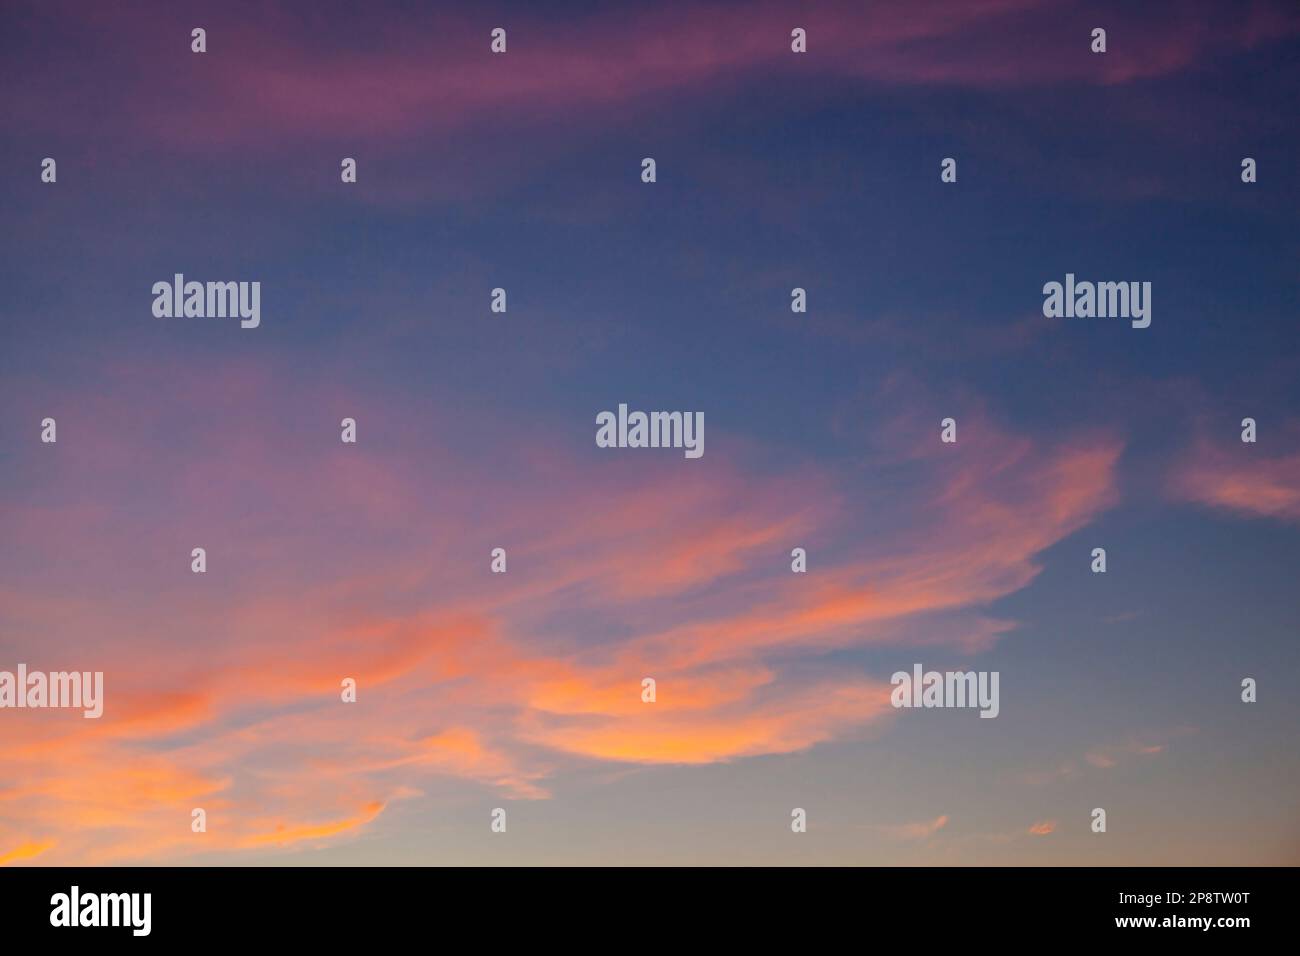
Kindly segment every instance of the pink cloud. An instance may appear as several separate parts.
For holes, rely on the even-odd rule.
[[[1203,436],[1178,466],[1172,478],[1173,492],[1180,499],[1243,515],[1271,518],[1292,523],[1300,522],[1300,452],[1289,451],[1298,446],[1294,436],[1300,435],[1300,430],[1294,423],[1278,430],[1281,437],[1252,444],[1235,441],[1233,433],[1214,443]]]
[[[1195,733],[1195,729],[1190,727],[1179,727],[1165,731],[1151,731],[1132,734],[1117,743],[1102,744],[1089,748],[1079,759],[1070,758],[1050,769],[1033,771],[1025,774],[1024,779],[1032,785],[1042,785],[1065,779],[1076,778],[1089,767],[1100,770],[1110,770],[1136,757],[1150,757],[1165,753],[1171,742],[1176,738]]]
[[[16,70],[22,122],[41,122],[38,112],[83,124],[126,118],[137,135],[178,148],[255,147],[319,137],[372,144],[428,133],[523,122],[551,125],[594,111],[612,112],[640,102],[699,95],[743,77],[782,71],[798,84],[811,72],[865,83],[1003,88],[1061,82],[1112,85],[1179,71],[1212,53],[1244,49],[1300,29],[1300,17],[1282,6],[1254,3],[1230,18],[1212,18],[1209,4],[1172,19],[1136,9],[1108,19],[1111,50],[1101,57],[1088,50],[1094,17],[1079,16],[1072,5],[1013,0],[973,4],[950,0],[921,0],[899,7],[839,1],[798,9],[779,3],[660,6],[632,14],[611,10],[563,19],[516,13],[508,18],[509,53],[499,56],[489,53],[489,20],[470,15],[409,17],[399,24],[363,17],[342,37],[276,6],[254,9],[239,17],[208,16],[209,52],[201,57],[188,52],[190,21],[163,8],[147,24],[100,11],[43,4],[30,9],[28,21],[36,27],[63,29],[80,22],[105,50],[129,45],[140,68],[124,73],[102,100],[83,102],[90,76],[49,77],[34,69]],[[808,54],[791,54],[790,31],[798,25],[808,31]],[[83,69],[103,73],[103,64],[90,61]]]
[[[681,459],[647,461],[638,469],[541,442],[509,422],[476,422],[519,453],[508,473],[435,436],[460,426],[425,413],[407,418],[380,394],[347,399],[362,425],[363,445],[337,442],[336,393],[241,364],[210,367],[203,389],[165,368],[113,367],[85,388],[104,397],[63,418],[57,454],[28,460],[1,517],[13,531],[2,622],[28,665],[104,669],[107,702],[100,722],[58,712],[6,713],[0,759],[14,783],[0,790],[0,847],[55,841],[40,859],[57,862],[170,859],[202,853],[245,855],[352,839],[382,827],[395,799],[439,785],[519,799],[545,799],[562,773],[582,763],[697,765],[799,751],[886,725],[893,712],[884,678],[849,668],[792,674],[781,660],[793,649],[813,664],[822,650],[941,642],[975,653],[1012,625],[989,617],[986,606],[1036,578],[1040,553],[1112,504],[1120,442],[1107,435],[1074,435],[1048,443],[1010,434],[986,419],[970,417],[970,442],[942,452],[903,443],[909,481],[869,488],[870,508],[896,517],[887,530],[862,539],[852,523],[865,491],[836,472],[808,467],[757,468],[737,457],[685,471]],[[795,543],[813,548],[813,571],[792,575],[788,555]],[[509,549],[509,573],[490,575],[487,550],[498,542]],[[189,549],[200,540],[210,549],[207,575],[189,573]],[[57,601],[33,566],[62,568]],[[208,811],[209,833],[190,833],[192,808]],[[358,681],[356,704],[340,701],[341,678]],[[641,678],[657,679],[657,701],[641,701]],[[139,507],[140,473],[149,474],[148,508]],[[39,521],[27,517],[27,501],[40,501]],[[386,441],[369,439],[382,421]]]
[[[929,821],[917,822],[891,826],[881,826],[876,828],[898,839],[913,840],[928,839],[946,826],[949,821],[949,815],[943,814]]]

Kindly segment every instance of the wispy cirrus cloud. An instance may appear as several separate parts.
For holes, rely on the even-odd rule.
[[[1273,519],[1291,523],[1300,522],[1300,450],[1300,427],[1293,423],[1279,430],[1281,438],[1272,438],[1267,442],[1245,443],[1228,440],[1212,441],[1202,433],[1190,451],[1176,466],[1171,479],[1173,495],[1182,500],[1241,515]]]
[[[45,841],[30,841],[22,843],[6,851],[0,851],[0,865],[4,865],[27,861],[35,858],[55,846],[55,841],[47,840]]]
[[[809,72],[863,83],[996,88],[1036,86],[1053,82],[1113,85],[1184,70],[1206,54],[1243,49],[1300,31],[1300,17],[1286,4],[1253,2],[1230,17],[1215,17],[1213,4],[1196,3],[1201,13],[1162,18],[1158,10],[1113,10],[1107,20],[1114,38],[1105,57],[1092,56],[1087,46],[1094,17],[1083,4],[1009,0],[974,5],[953,0],[924,0],[901,7],[866,7],[845,0],[794,11],[784,3],[725,3],[644,9],[631,18],[623,11],[601,11],[560,21],[523,9],[496,17],[409,12],[400,27],[382,18],[302,18],[287,7],[256,5],[206,13],[210,52],[196,59],[188,49],[193,16],[162,8],[148,22],[77,7],[77,21],[96,36],[100,50],[132,49],[135,62],[158,63],[172,81],[157,84],[144,69],[123,71],[90,55],[67,75],[47,76],[33,65],[11,71],[19,89],[12,106],[22,122],[39,123],[42,118],[24,103],[56,103],[84,123],[102,122],[106,98],[138,125],[137,133],[175,149],[198,150],[337,136],[340,129],[372,143],[511,121],[552,124],[591,110],[612,110],[652,98],[699,96],[704,89],[759,72],[786,71],[794,78]],[[66,28],[71,19],[60,4],[33,4],[12,15],[17,37]],[[491,55],[488,32],[499,24],[509,29],[509,53]],[[808,31],[809,54],[795,59],[789,49],[793,27]],[[20,95],[27,84],[43,84],[43,98]],[[99,95],[85,98],[90,74],[99,79]],[[118,71],[122,83],[103,84],[104,69]],[[1127,41],[1135,33],[1144,37],[1140,46]]]
[[[931,820],[894,825],[879,825],[876,829],[896,839],[907,840],[916,840],[929,839],[948,825],[950,818],[946,813]]]
[[[30,566],[5,561],[13,603],[5,603],[6,656],[39,667],[105,670],[106,715],[96,723],[51,712],[9,713],[0,758],[18,783],[4,791],[0,844],[58,841],[47,859],[99,861],[272,851],[345,839],[381,826],[393,801],[442,779],[516,799],[544,799],[576,762],[699,765],[803,750],[879,724],[891,715],[888,683],[864,668],[817,667],[822,652],[940,640],[974,652],[1010,625],[990,621],[986,606],[1034,580],[1037,554],[1112,504],[1119,441],[1096,433],[1053,444],[1011,435],[985,420],[971,449],[938,456],[907,449],[908,479],[872,493],[902,518],[886,535],[861,541],[852,518],[857,492],[834,471],[746,469],[726,460],[687,472],[679,459],[629,463],[512,436],[520,465],[507,473],[429,437],[443,426],[424,417],[408,422],[375,396],[353,399],[364,429],[384,420],[385,440],[344,447],[320,409],[340,404],[319,386],[263,375],[255,363],[215,368],[202,390],[172,372],[123,367],[109,369],[93,414],[128,424],[113,430],[75,421],[45,464],[22,471],[0,517],[22,554],[64,567],[78,597],[54,620]],[[815,573],[790,574],[790,546],[815,543]],[[207,575],[189,573],[189,548],[200,540],[210,549]],[[96,462],[95,512],[81,506],[86,461]],[[488,550],[499,543],[510,551],[508,574],[488,572]],[[225,381],[222,416],[203,414],[204,395]],[[153,595],[147,610],[116,595],[142,586]],[[156,439],[178,421],[190,421],[183,444]],[[210,814],[206,835],[188,830],[193,806]],[[294,428],[252,424],[270,406]],[[358,681],[357,704],[339,701],[342,678]],[[641,702],[641,679],[658,680],[656,703]],[[786,661],[793,649],[815,666],[795,672]],[[151,487],[139,488],[141,461],[147,462]],[[507,422],[479,425],[505,436]]]
[[[1026,773],[1023,779],[1033,785],[1042,785],[1077,777],[1090,770],[1109,770],[1137,758],[1153,757],[1165,753],[1172,742],[1177,738],[1196,733],[1195,727],[1180,727],[1171,730],[1161,731],[1147,731],[1128,735],[1118,742],[1101,744],[1088,748],[1082,755],[1070,758],[1049,769],[1037,770]]]

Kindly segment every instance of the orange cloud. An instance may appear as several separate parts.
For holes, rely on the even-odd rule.
[[[1048,835],[1056,831],[1057,825],[1056,821],[1052,820],[1035,822],[1029,829],[1030,834],[1038,836]]]
[[[644,763],[707,763],[760,754],[798,751],[830,738],[838,732],[890,712],[888,683],[859,682],[819,685],[775,699],[765,699],[762,706],[722,708],[701,713],[688,710],[656,710],[658,704],[640,704],[641,710],[636,714],[555,724],[542,718],[530,719],[527,737],[547,746],[593,758]]]
[[[239,845],[243,847],[256,847],[271,845],[279,847],[298,842],[323,840],[360,827],[375,819],[384,810],[385,804],[379,800],[364,806],[356,815],[341,819],[318,824],[288,824],[278,821],[271,831],[251,835],[242,839]]]
[[[55,846],[55,841],[51,840],[44,841],[32,841],[24,842],[8,852],[0,853],[0,865],[5,865],[34,858]]]
[[[949,815],[943,814],[930,821],[917,822],[891,826],[883,826],[876,828],[899,839],[911,840],[926,839],[932,836],[947,825],[949,821]]]
[[[730,460],[680,475],[661,459],[634,470],[616,458],[599,468],[504,428],[521,465],[507,476],[418,438],[434,426],[349,402],[365,420],[387,420],[403,451],[371,450],[363,467],[343,463],[330,445],[232,425],[271,407],[306,419],[338,398],[236,366],[212,374],[232,383],[222,417],[195,415],[184,448],[156,447],[148,464],[158,487],[185,489],[173,499],[161,494],[144,520],[132,506],[140,463],[121,446],[143,446],[168,417],[209,395],[164,370],[125,368],[107,373],[122,429],[97,431],[48,467],[40,499],[81,500],[81,478],[94,460],[98,510],[17,525],[13,552],[54,559],[71,549],[87,560],[69,600],[40,593],[41,580],[18,568],[0,617],[5,633],[31,634],[28,660],[85,661],[105,670],[105,716],[97,722],[50,712],[0,715],[15,732],[0,740],[5,820],[57,841],[42,859],[70,863],[265,853],[362,832],[396,796],[443,786],[528,800],[548,797],[554,776],[584,762],[697,765],[794,752],[873,729],[893,715],[887,683],[861,666],[822,662],[823,651],[943,643],[970,652],[985,648],[1013,624],[988,617],[987,605],[1035,579],[1039,553],[1086,524],[1114,501],[1118,440],[1086,434],[1050,446],[968,417],[968,446],[905,456],[906,479],[867,489],[825,470],[767,473]],[[182,561],[194,536],[208,543],[210,571],[200,580]],[[510,573],[488,574],[487,550],[499,541],[510,547]],[[788,553],[795,544],[811,548],[811,572],[791,574]],[[189,830],[195,806],[208,812],[208,833]],[[339,699],[344,676],[358,681],[356,703]],[[892,519],[863,535],[862,512]],[[643,677],[657,680],[656,702],[641,701]],[[485,514],[475,498],[500,502]]]

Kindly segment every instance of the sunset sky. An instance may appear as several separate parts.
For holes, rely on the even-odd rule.
[[[1291,2],[562,3],[5,3],[0,9],[0,669],[104,671],[105,713],[0,709],[0,864],[956,864],[1300,864],[1300,402],[1299,6]],[[1001,714],[891,708],[889,675],[913,668],[999,671]],[[704,411],[706,454],[595,447],[595,416],[618,407]],[[175,275],[262,283],[260,328],[224,318],[154,318],[150,287]],[[1042,316],[1043,283],[1079,279],[1152,282],[1152,323]],[[492,288],[508,289],[508,313],[489,312]],[[357,158],[358,183],[340,182],[341,158]],[[358,443],[340,443],[341,418],[357,419]],[[808,549],[808,573],[790,573],[793,547]],[[957,444],[939,442],[942,418],[957,419]],[[942,158],[957,158],[958,182],[940,183]],[[807,289],[808,314],[790,312],[793,287]],[[1108,53],[1089,51],[1092,28],[1107,29]],[[494,547],[508,550],[508,573],[489,572]],[[488,50],[496,26],[509,31],[506,55]],[[1242,678],[1259,681],[1258,703],[1240,701]],[[1258,160],[1258,183],[1241,182],[1242,157]],[[207,53],[190,52],[191,28],[207,29]],[[792,28],[807,29],[808,53],[790,52]],[[1089,831],[1092,808],[1107,809],[1107,833]],[[791,833],[793,807],[807,809],[808,833]],[[1107,549],[1107,574],[1089,571],[1094,547]],[[57,183],[40,182],[42,158],[57,159]],[[1240,441],[1242,418],[1258,420],[1258,442]],[[193,547],[207,549],[207,573],[190,572]],[[57,419],[57,444],[39,440],[44,417]],[[494,807],[508,810],[507,833],[490,832]],[[642,158],[656,158],[657,183],[641,183]],[[357,703],[340,701],[342,678],[358,681]],[[641,702],[641,678],[656,678],[657,702]]]

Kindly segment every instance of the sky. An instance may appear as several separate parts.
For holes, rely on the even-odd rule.
[[[105,712],[0,709],[0,865],[1293,865],[1300,862],[1296,568],[1300,568],[1300,238],[1297,234],[1300,12],[1293,3],[837,2],[797,3],[74,3],[7,0],[0,9],[0,670],[103,671]],[[622,405],[705,414],[705,452],[596,447],[596,414]],[[153,316],[151,286],[173,277],[261,283],[261,322]],[[914,668],[998,672],[1000,711],[893,708],[890,675]],[[1082,280],[1151,282],[1151,321],[1043,316],[1043,285],[1070,273]],[[492,28],[507,29],[507,53],[490,52]],[[356,444],[339,440],[343,417],[356,419]]]

